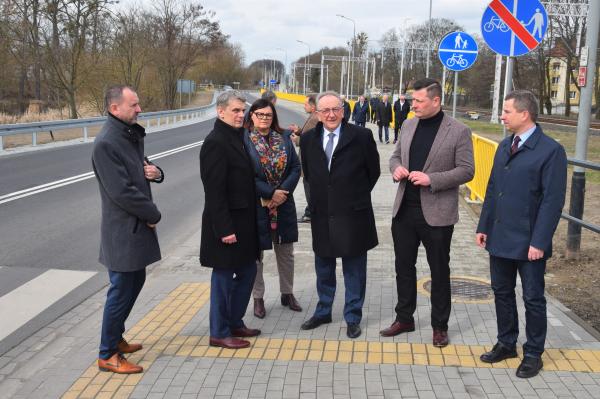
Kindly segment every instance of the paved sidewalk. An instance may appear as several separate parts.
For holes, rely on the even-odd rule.
[[[368,254],[368,282],[361,336],[354,341],[347,338],[342,314],[344,291],[340,266],[338,270],[339,284],[331,324],[309,331],[300,331],[300,326],[314,311],[317,301],[309,224],[299,224],[300,240],[295,247],[295,294],[304,308],[302,313],[293,312],[279,304],[278,282],[272,251],[265,255],[266,305],[267,317],[261,320],[254,317],[250,306],[245,321],[251,327],[261,328],[263,334],[247,349],[235,351],[208,347],[208,307],[210,271],[198,264],[199,233],[191,237],[153,269],[130,318],[126,335],[127,340],[144,343],[144,350],[130,357],[145,367],[144,374],[122,376],[99,372],[95,364],[105,291],[98,293],[0,358],[0,398],[213,398],[549,398],[560,397],[577,399],[600,397],[600,343],[566,315],[567,309],[552,299],[548,303],[549,326],[543,373],[526,381],[514,376],[518,358],[490,366],[479,361],[479,354],[495,342],[496,328],[494,307],[490,296],[487,253],[474,245],[475,218],[463,201],[460,210],[460,221],[455,227],[451,258],[454,300],[449,329],[451,345],[441,350],[431,345],[430,306],[427,291],[429,274],[424,252],[421,247],[418,263],[420,293],[416,315],[417,331],[391,338],[380,337],[378,331],[393,322],[396,298],[393,245],[390,231],[392,206],[395,190],[387,165],[393,146],[378,143],[383,173],[372,195],[380,244]],[[300,184],[295,193],[299,211],[304,208],[305,200]],[[278,105],[301,110],[301,105],[281,101]],[[519,301],[521,322],[524,316],[523,306]]]

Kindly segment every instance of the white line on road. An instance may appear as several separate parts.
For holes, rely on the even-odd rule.
[[[65,186],[89,179],[95,176],[92,171],[86,173],[47,183],[26,189],[0,196],[0,205],[26,197]],[[168,156],[190,149],[200,146],[204,142],[202,141],[196,142],[159,153],[147,157],[151,160],[159,159]]]
[[[0,337],[0,341],[12,333],[80,285],[87,281],[98,272],[60,270],[51,269],[13,290],[0,298]]]

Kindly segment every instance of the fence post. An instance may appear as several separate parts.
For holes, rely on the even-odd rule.
[[[3,143],[3,136],[0,136],[0,151],[3,151],[4,150]]]
[[[83,128],[83,135],[84,141],[87,141],[88,139],[88,128],[89,127],[85,126]]]
[[[32,132],[32,145],[35,146],[37,145],[37,132],[33,131],[35,132]]]

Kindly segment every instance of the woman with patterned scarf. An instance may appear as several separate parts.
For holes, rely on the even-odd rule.
[[[253,289],[254,305],[254,316],[264,318],[266,314],[263,297],[265,289],[263,274],[263,250],[273,248],[276,256],[281,296],[281,304],[295,311],[301,311],[302,309],[293,294],[294,264],[293,243],[298,241],[298,232],[295,203],[293,193],[299,180],[301,166],[288,132],[284,132],[279,124],[275,108],[269,100],[259,99],[252,104],[248,113],[246,123],[245,146],[254,166],[257,198],[257,218],[259,241],[261,252],[260,260],[257,264],[257,273]]]

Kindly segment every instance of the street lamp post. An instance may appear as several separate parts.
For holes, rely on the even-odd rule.
[[[310,56],[311,51],[310,50],[310,45],[307,43],[303,41],[299,40],[296,41],[307,46],[308,48],[308,55],[305,59],[304,77],[303,82],[303,87],[304,93],[306,96],[307,91],[306,90],[307,77],[308,59]]]
[[[353,66],[354,48],[356,37],[355,30],[356,32],[356,27],[355,20],[340,14],[335,15],[339,17],[351,21],[353,24],[353,38],[351,48],[351,54],[349,51],[350,61],[350,67],[348,70],[348,80],[349,90],[346,91],[347,97],[349,92],[349,97],[352,97],[353,93]]]
[[[429,77],[430,59],[431,47],[430,49],[431,43],[431,34],[432,22],[431,18],[432,10],[432,0],[430,0],[429,3],[429,13],[428,34],[427,52],[426,65],[426,75],[427,79]]]
[[[287,55],[287,50],[283,48],[279,47],[275,49],[281,51],[283,51],[285,54],[284,73],[283,81],[285,82],[285,90],[287,91],[288,82],[287,75],[287,64],[288,60]]]

